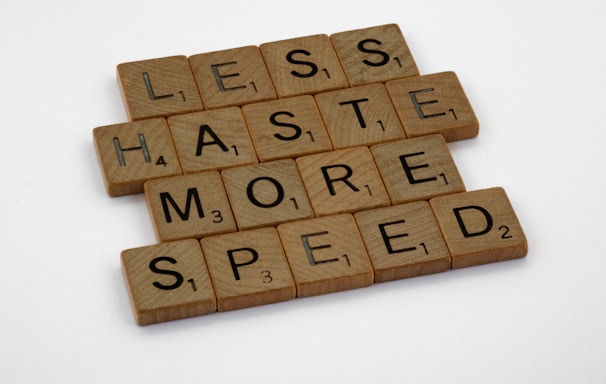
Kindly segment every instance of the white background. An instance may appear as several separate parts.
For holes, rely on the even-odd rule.
[[[599,1],[331,1],[253,1],[249,0],[136,2],[113,0],[96,1],[17,1],[0,4],[0,313],[0,383],[243,383],[574,383],[606,383],[606,326],[605,177],[606,3]],[[527,258],[376,285],[368,288],[144,327],[135,325],[119,262],[121,250],[156,243],[143,196],[111,198],[106,195],[92,140],[93,127],[128,121],[115,77],[116,64],[178,54],[188,55],[320,33],[327,34],[389,23],[399,23],[422,74],[451,70],[457,72],[481,124],[479,138],[448,144],[468,190],[504,186],[530,242]]]

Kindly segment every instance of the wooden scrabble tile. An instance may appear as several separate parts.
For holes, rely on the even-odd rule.
[[[219,173],[215,171],[204,172],[155,180],[145,183],[145,196],[158,241],[163,242],[191,238],[199,238],[209,235],[235,231],[237,230],[229,202]]]
[[[313,212],[295,163],[291,158],[258,164],[226,169],[221,172],[239,230],[251,229],[264,226],[273,226],[284,222],[309,218],[313,217]]]
[[[275,228],[270,227],[208,237],[201,240],[202,247],[208,266],[217,298],[218,311],[225,311],[266,304],[289,300],[296,298],[296,289],[289,265],[284,254],[280,239]]]
[[[405,138],[406,136],[383,84],[372,84],[358,87],[321,93],[316,95],[315,98],[329,134],[335,148],[340,149],[349,147],[376,144],[382,142]]]
[[[159,118],[125,123],[98,127],[93,130],[94,143],[105,182],[107,193],[111,196],[119,196],[131,194],[142,193],[144,181],[182,174],[178,158],[165,119]]]
[[[390,201],[369,149],[365,147],[352,148],[300,157],[296,162],[312,206],[316,216],[320,216],[357,211],[389,205]]]
[[[363,243],[352,215],[348,214],[343,214],[283,224],[277,227],[296,284],[298,297],[305,297],[369,286],[373,283],[373,270]]]
[[[241,105],[258,101],[276,99],[276,94],[258,46],[246,46],[243,47],[193,55],[189,59],[205,108],[208,109]]]
[[[257,163],[257,156],[242,114],[238,107],[231,107],[174,116],[168,117],[168,123],[184,173],[190,173],[211,170],[216,170],[241,165]]]
[[[307,95],[249,104],[242,107],[242,111],[260,161],[267,161],[285,158],[291,158],[314,153],[333,150],[332,145],[313,97]]]
[[[527,240],[507,195],[503,188],[497,187],[488,189],[437,197],[429,201],[437,219],[439,225],[452,256],[452,268],[459,268],[488,263],[524,257],[527,253]]]
[[[443,137],[437,134],[432,135],[380,144],[370,148],[393,205],[417,200],[427,200],[433,197],[465,191],[465,186]]]
[[[337,33],[330,36],[349,82],[351,86],[382,82],[399,78],[419,75],[418,69],[402,33],[398,25],[394,24],[384,25]]]
[[[314,93],[348,87],[348,83],[328,35],[320,34],[261,44],[260,49],[277,93],[278,97],[287,97]]]
[[[375,277],[375,282],[381,282],[441,272],[449,270],[451,266],[451,258],[432,211],[427,201],[419,201],[411,203],[358,212],[354,215],[374,269]]]
[[[166,117],[171,115],[202,110],[203,106],[187,57],[183,56],[168,57],[118,64],[117,69],[118,81],[130,121],[156,117]]]
[[[185,240],[124,250],[121,254],[121,263],[137,324],[146,325],[196,316],[216,312],[216,301],[214,292],[202,252],[197,240]]]
[[[447,141],[452,141],[470,138],[477,136],[479,131],[479,123],[455,72],[444,72],[435,74],[400,79],[387,82],[386,86],[408,137],[414,137],[437,133],[442,134]]]

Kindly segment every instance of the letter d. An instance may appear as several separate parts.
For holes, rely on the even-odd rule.
[[[483,235],[489,232],[492,228],[493,224],[493,220],[489,212],[485,209],[479,206],[467,206],[465,207],[453,208],[453,212],[455,216],[463,234],[465,238]],[[478,223],[477,213],[472,218],[473,213],[469,212],[466,215],[468,222],[473,222],[474,232],[470,232],[464,221],[460,211],[469,211],[472,210],[477,211],[484,216],[485,223],[484,229],[478,230],[481,224]]]

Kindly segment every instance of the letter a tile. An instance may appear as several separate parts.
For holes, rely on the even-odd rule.
[[[216,170],[241,165],[257,163],[257,157],[240,108],[234,107],[224,108],[187,114],[172,116],[167,120],[184,173],[191,173],[212,170]]]
[[[511,204],[503,188],[498,187],[437,197],[429,201],[437,220],[452,257],[452,268],[458,268],[524,257],[527,253],[527,240]]]
[[[280,241],[276,229],[271,227],[208,237],[201,240],[202,248],[206,259],[217,297],[219,311],[225,311],[295,299],[296,293],[295,284]]]
[[[373,270],[352,214],[343,214],[278,225],[278,231],[284,247],[296,284],[298,297],[304,297],[370,286],[373,282]]]
[[[375,282],[381,282],[441,272],[449,270],[451,266],[451,258],[430,206],[425,200],[411,203],[358,212],[354,214],[375,272]]]
[[[149,181],[145,185],[145,194],[150,214],[158,241],[163,242],[191,238],[199,238],[210,235],[236,231],[236,226],[228,199],[219,173],[215,171],[211,171]]]
[[[146,325],[208,314],[216,311],[216,299],[205,261],[198,240],[185,240],[124,250],[121,254],[122,269],[129,293],[136,321],[140,325]]]
[[[117,69],[117,77],[130,121],[157,117],[166,117],[172,115],[202,110],[203,106],[187,57],[183,56],[168,57],[118,64]]]
[[[444,137],[447,142],[471,138],[477,136],[479,131],[479,123],[456,74],[452,72],[444,72],[435,74],[404,78],[387,82],[386,86],[406,133],[409,138],[439,133]]]

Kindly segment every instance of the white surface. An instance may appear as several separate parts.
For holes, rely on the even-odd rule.
[[[595,1],[408,2],[404,1],[240,1],[142,2],[106,1],[1,2],[0,9],[0,161],[3,181],[0,190],[1,243],[0,300],[0,383],[223,383],[248,382],[271,383],[606,383],[606,279],[604,177],[606,130],[604,112],[606,81],[606,3]],[[530,251],[525,259],[382,284],[363,289],[145,327],[135,325],[119,262],[120,250],[156,243],[143,196],[109,198],[105,192],[92,141],[93,127],[127,121],[115,76],[115,66],[122,62],[180,54],[187,55],[319,33],[332,33],[393,22],[400,25],[422,74],[451,70],[457,72],[482,125],[478,139],[449,144],[468,190],[504,186],[528,237]]]

